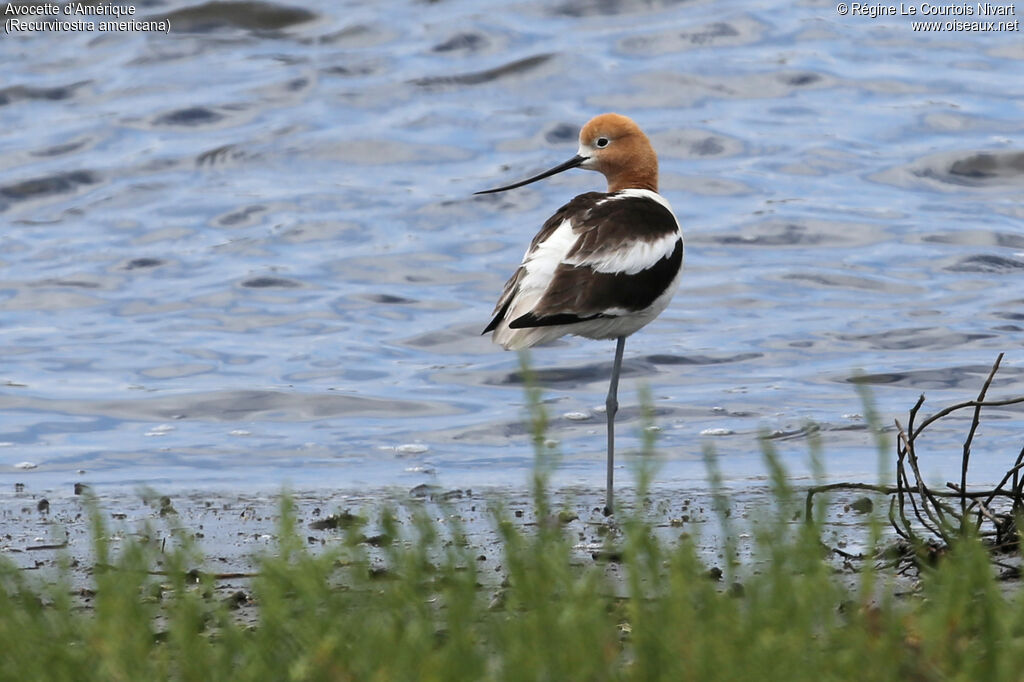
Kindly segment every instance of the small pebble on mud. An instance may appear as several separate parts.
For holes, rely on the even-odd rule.
[[[854,501],[849,506],[853,511],[859,514],[865,514],[870,513],[873,509],[873,503],[871,499],[867,497],[861,497]]]
[[[363,518],[346,510],[339,513],[330,515],[324,518],[313,521],[309,524],[309,528],[315,530],[324,530],[350,527],[350,526],[359,521],[363,521]]]

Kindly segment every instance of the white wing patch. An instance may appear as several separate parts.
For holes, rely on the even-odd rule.
[[[577,241],[578,235],[573,232],[571,220],[565,219],[547,239],[539,243],[532,249],[525,254],[522,265],[525,269],[526,274],[519,284],[521,291],[535,289],[543,290],[547,288],[554,276],[556,268],[563,262],[565,256]]]
[[[672,255],[679,237],[675,232],[659,238],[655,242],[637,241],[630,241],[623,244],[618,248],[608,250],[582,257],[567,258],[563,262],[576,266],[588,266],[598,273],[633,275],[652,267],[662,259]]]

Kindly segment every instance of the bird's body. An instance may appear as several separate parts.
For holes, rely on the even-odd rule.
[[[508,282],[485,332],[494,330],[494,340],[507,349],[526,348],[572,334],[594,339],[608,339],[631,335],[659,315],[668,304],[678,284],[684,252],[677,222],[665,200],[650,190],[625,190],[614,193],[589,193],[577,196],[552,216],[532,242],[518,270]]]
[[[573,159],[526,181],[477,194],[509,190],[576,166],[602,172],[608,180],[608,192],[589,192],[575,197],[549,218],[531,243],[518,269],[506,284],[485,333],[493,331],[493,340],[507,349],[523,349],[571,334],[594,339],[618,339],[608,399],[608,482],[606,514],[612,511],[612,475],[614,444],[614,415],[617,408],[617,387],[625,338],[648,324],[666,308],[678,286],[683,267],[684,250],[681,229],[667,201],[657,193],[658,161],[647,137],[631,119],[615,114],[604,114],[591,120],[581,130],[579,151]]]

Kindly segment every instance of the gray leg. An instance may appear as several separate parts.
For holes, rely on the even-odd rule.
[[[614,418],[618,408],[617,391],[623,356],[625,337],[618,337],[617,342],[609,389],[606,400],[607,430],[607,478],[606,501],[604,516],[612,515],[614,509],[613,500],[614,435]]]

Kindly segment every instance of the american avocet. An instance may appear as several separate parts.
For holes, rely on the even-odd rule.
[[[509,350],[526,348],[570,334],[596,339],[617,339],[606,406],[607,422],[607,482],[605,515],[613,512],[614,417],[618,408],[617,391],[626,337],[648,324],[666,308],[678,286],[683,266],[684,247],[681,230],[668,202],[658,192],[658,160],[648,138],[630,118],[609,112],[593,118],[581,129],[577,154],[566,162],[526,180],[475,194],[495,193],[519,187],[575,167],[601,172],[607,180],[609,191],[580,194],[556,211],[534,238],[518,269],[507,283],[484,333],[493,332],[493,340]]]

